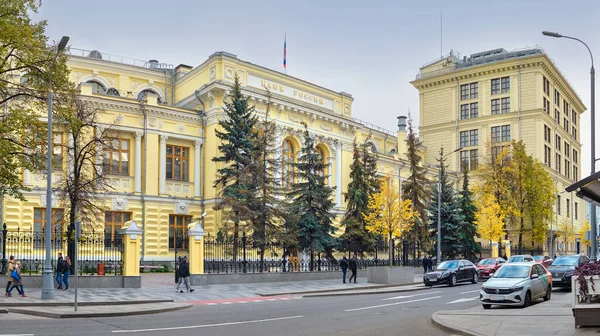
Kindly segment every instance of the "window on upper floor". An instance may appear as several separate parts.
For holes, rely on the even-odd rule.
[[[555,170],[557,170],[560,175],[561,171],[561,156],[558,152],[556,153],[555,154]]]
[[[129,144],[129,140],[125,139],[115,138],[108,141],[110,145],[105,147],[103,150],[104,157],[102,162],[103,166],[103,174],[116,175],[129,176],[129,165],[130,159],[129,155],[130,151]]]
[[[478,144],[478,130],[471,130],[467,131],[461,131],[460,134],[460,147],[477,146]]]
[[[551,143],[551,130],[549,126],[545,125],[544,126],[544,140],[549,143]]]
[[[569,128],[569,122],[567,118],[563,118],[563,127],[566,132],[569,133],[570,129]]]
[[[464,84],[460,86],[461,94],[461,100],[465,100],[478,98],[478,82],[474,82],[476,83]]]
[[[491,114],[493,115],[500,114],[500,99],[493,99],[491,102]]]
[[[157,98],[157,102],[158,104],[162,104],[163,103],[161,98],[159,94],[153,90],[149,89],[147,89],[140,92],[137,97],[137,100],[145,100],[149,93],[150,94],[155,94]]]
[[[574,205],[574,214],[575,220],[578,220],[578,202],[575,202]]]
[[[568,119],[569,113],[569,105],[566,99],[564,99],[563,102],[563,111],[565,115],[565,117],[567,117]]]
[[[573,149],[573,153],[572,155],[573,161],[574,163],[578,163],[578,153],[576,149]]]
[[[550,110],[550,103],[548,99],[544,98],[543,99],[543,108],[546,113],[549,114]]]
[[[566,158],[569,158],[571,153],[570,146],[568,142],[566,140],[564,143],[564,153]]]
[[[551,167],[551,154],[552,154],[550,146],[544,145],[544,164],[549,167]]]
[[[470,86],[470,97],[471,99],[478,98],[478,83],[471,83]]]
[[[560,94],[556,88],[554,91],[554,104],[558,106],[560,106]]]
[[[557,214],[560,215],[561,215],[561,197],[559,194],[557,197]]]
[[[282,150],[282,187],[285,189],[291,189],[293,183],[295,183],[295,168],[296,156],[295,147],[290,139],[285,139],[283,143]]]
[[[469,119],[469,104],[464,104],[460,106],[461,112],[461,120],[464,120]]]
[[[577,130],[574,125],[573,127],[572,125],[572,132],[571,132],[573,139],[577,139]]]
[[[172,145],[166,145],[166,179],[180,181],[189,181],[189,147],[184,147]]]
[[[502,78],[501,79],[501,91],[502,93],[506,93],[510,92],[510,77],[504,77]]]
[[[465,85],[461,85],[461,100],[465,100],[469,99],[469,85],[467,84],[463,84]]]
[[[577,115],[574,109],[572,109],[571,114],[571,120],[573,125],[577,125]]]
[[[500,131],[501,131],[499,126],[496,126],[491,128],[491,140],[493,143],[496,142],[500,142]]]
[[[507,142],[511,140],[510,127],[510,125],[505,125],[501,126],[501,133],[502,131],[501,138],[502,142]]]
[[[569,161],[565,158],[564,161],[564,174],[566,178],[570,178],[570,169],[571,165]]]
[[[573,179],[574,181],[578,181],[579,179],[578,170],[578,166],[574,165],[573,165]]]
[[[559,123],[560,121],[560,111],[557,109],[555,109],[554,117],[555,121]]]
[[[62,171],[63,169],[64,155],[63,151],[65,146],[64,143],[64,134],[59,132],[53,132],[52,161],[52,166],[53,170],[58,171]],[[33,149],[34,155],[45,158],[48,149],[46,137],[46,133],[37,133],[35,139],[36,137],[36,144]]]
[[[116,243],[121,240],[120,230],[124,225],[127,222],[131,220],[132,214],[131,212],[107,211],[105,213],[104,233],[105,237],[104,236],[105,247],[116,247],[121,244]]]
[[[499,94],[500,92],[500,78],[496,78],[491,80],[491,93],[492,95]]]
[[[559,135],[555,135],[555,148],[559,151],[561,151],[561,141],[562,141],[560,136]]]
[[[478,116],[478,103],[476,102],[470,104],[470,118],[477,118]]]
[[[510,111],[510,97],[506,97],[501,99],[501,113],[509,113]]]
[[[100,83],[94,80],[86,82],[92,85],[92,93],[95,94],[106,94],[107,90],[107,88],[103,85]]]
[[[478,159],[479,157],[477,148],[472,150],[464,150],[460,152],[461,164],[461,171],[472,171],[477,169],[478,165]]]
[[[106,93],[106,95],[113,96],[118,96],[116,97],[120,96],[120,95],[119,91],[115,88],[109,88]]]
[[[544,76],[543,77],[543,90],[545,94],[549,96],[550,94],[550,83],[548,79]]]

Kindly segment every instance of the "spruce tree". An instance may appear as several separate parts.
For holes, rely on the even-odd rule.
[[[219,126],[223,129],[215,131],[217,137],[221,142],[218,148],[220,156],[212,158],[213,162],[221,163],[222,167],[217,170],[219,175],[213,186],[220,189],[220,200],[214,208],[218,210],[225,210],[229,212],[228,216],[233,223],[234,247],[233,256],[236,260],[240,225],[249,219],[251,212],[249,208],[249,200],[256,191],[256,184],[252,174],[253,155],[258,151],[258,146],[255,140],[256,135],[254,129],[258,121],[254,113],[254,106],[249,106],[248,98],[242,95],[239,79],[236,75],[234,82],[234,86],[224,107],[226,118],[219,120]]]
[[[438,164],[439,170],[439,182],[432,186],[432,194],[429,209],[429,217],[430,229],[432,241],[436,241],[436,250],[437,248],[438,224],[438,196],[441,204],[439,208],[441,233],[441,254],[442,258],[449,258],[453,259],[459,254],[462,249],[460,231],[464,224],[464,217],[461,210],[458,206],[455,190],[448,178],[447,169],[442,148],[439,153]]]
[[[371,178],[366,173],[365,156],[355,139],[353,145],[353,161],[350,167],[350,179],[345,196],[347,204],[346,213],[341,225],[345,226],[345,231],[341,237],[341,246],[343,250],[358,253],[369,251],[374,247],[374,235],[366,230],[366,225],[363,214],[367,215],[369,211],[368,206],[369,199],[373,192],[373,188],[370,183]]]
[[[472,193],[469,188],[469,175],[467,170],[463,170],[463,179],[462,188],[457,198],[458,206],[462,213],[464,219],[463,224],[459,231],[462,250],[462,254],[466,258],[473,256],[474,257],[480,250],[480,245],[475,241],[475,237],[478,236],[477,229],[475,223],[475,215],[477,209],[473,202]]]
[[[371,138],[372,134],[370,133],[361,146],[361,158],[364,168],[365,172],[365,176],[369,185],[370,189],[370,195],[379,192],[381,187],[381,182],[377,175],[378,167],[377,163],[378,161],[378,156],[376,152],[372,151],[370,145],[369,147],[368,142]]]
[[[406,155],[409,166],[409,170],[410,174],[408,179],[404,185],[402,198],[411,200],[413,205],[413,209],[418,215],[410,233],[409,238],[413,245],[413,260],[416,260],[416,246],[418,242],[423,249],[427,248],[429,244],[429,235],[427,231],[427,202],[429,194],[426,188],[429,182],[426,176],[426,170],[421,164],[422,159],[419,153],[420,142],[417,135],[413,130],[412,121],[409,117],[408,124],[408,132],[406,141],[407,145],[407,151]]]
[[[314,141],[308,131],[307,125],[303,123],[305,127],[304,136],[304,143],[297,163],[293,164],[297,172],[298,181],[292,184],[292,190],[288,196],[293,199],[291,210],[298,215],[297,225],[298,245],[299,249],[309,249],[311,253],[310,269],[313,269],[314,252],[325,252],[330,256],[335,244],[335,240],[332,235],[336,230],[333,224],[334,215],[330,211],[335,207],[332,198],[333,188],[326,185],[325,181],[327,177],[324,173],[326,166],[320,155],[315,149]]]

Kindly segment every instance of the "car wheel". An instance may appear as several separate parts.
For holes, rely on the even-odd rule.
[[[432,284],[428,281],[424,281],[424,285],[428,287],[432,287]]]
[[[531,292],[529,291],[527,291],[523,304],[524,309],[525,308],[530,306],[532,301]]]
[[[476,272],[474,272],[472,280],[471,279],[472,284],[474,284],[478,283],[479,279],[478,273]]]
[[[452,274],[449,282],[449,286],[452,287],[456,285],[457,281],[456,275],[454,274]]]
[[[552,287],[549,285],[547,288],[546,293],[547,294],[543,297],[544,301],[549,301],[551,298],[552,291]]]
[[[482,307],[485,309],[490,309],[491,308],[491,304],[482,304]]]

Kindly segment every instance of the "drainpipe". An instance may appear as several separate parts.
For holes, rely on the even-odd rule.
[[[147,116],[143,101],[141,99],[139,102],[141,110],[143,114],[143,136],[144,142],[143,144],[144,148],[143,153],[142,176],[141,198],[142,208],[142,229],[143,227],[142,236],[142,243],[141,262],[143,262],[145,255],[145,246],[146,224],[146,210],[145,199],[146,189],[147,151]]]
[[[518,67],[517,65],[518,73],[518,95],[517,99],[518,103],[518,125],[519,129],[518,134],[518,141],[522,139],[521,133],[522,135],[521,117],[521,113],[520,115],[521,109],[521,99],[520,101],[521,95],[521,69],[520,64]]]
[[[200,188],[201,186],[201,215],[202,213],[201,219],[202,227],[204,230],[205,218],[205,202],[204,198],[205,194],[204,175],[205,162],[204,164],[205,156],[205,138],[206,140],[205,131],[206,126],[205,121],[205,105],[203,101],[200,96],[199,90],[196,90],[194,94],[202,106],[202,111],[197,113],[201,119],[202,132],[201,163],[202,166],[201,171]]]
[[[456,148],[460,148],[460,134],[459,130],[460,108],[460,100],[461,96],[460,87],[460,82],[459,78],[456,78],[457,103],[456,110],[455,128],[456,136]],[[458,164],[458,169],[455,170],[460,171],[460,158]]]

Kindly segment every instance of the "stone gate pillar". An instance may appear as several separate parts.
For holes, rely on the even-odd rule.
[[[141,237],[142,231],[138,226],[136,222],[132,220],[125,223],[120,232],[123,239],[123,265],[124,287],[127,288],[137,288],[141,287],[140,267],[141,247]]]

